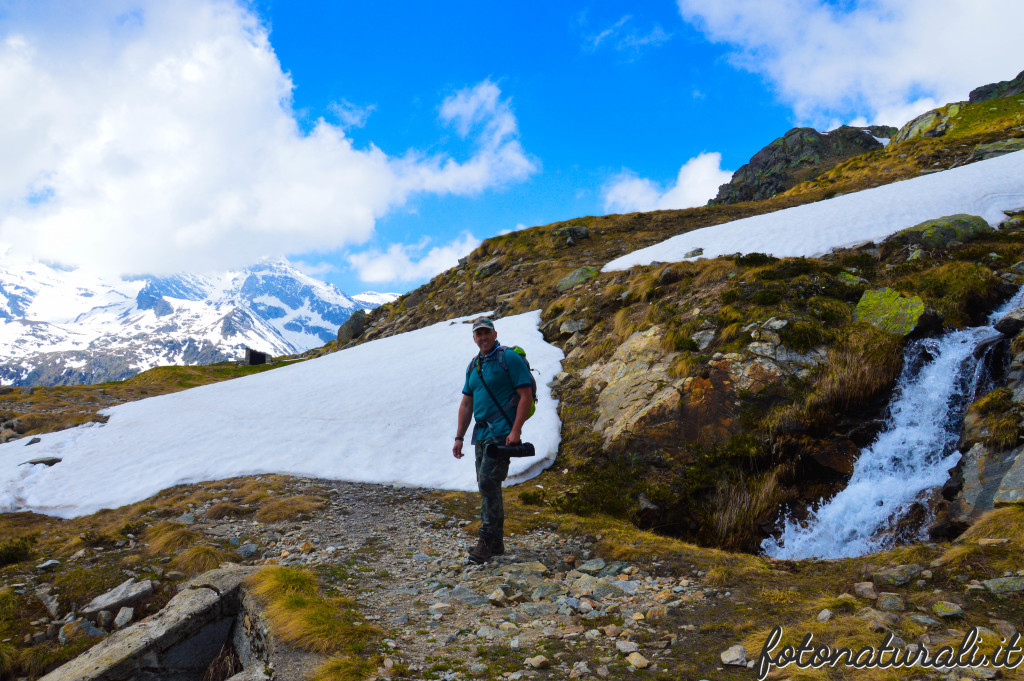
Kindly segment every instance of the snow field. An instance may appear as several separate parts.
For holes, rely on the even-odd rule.
[[[817,256],[836,248],[850,246],[867,241],[878,241],[900,230],[928,220],[959,213],[978,215],[994,225],[1005,219],[1004,210],[1024,207],[1024,150],[992,159],[843,196],[695,230],[620,257],[606,264],[602,271],[615,271],[656,262],[675,262],[687,259],[684,255],[698,248],[704,249],[700,257],[710,258],[737,253],[761,252],[780,257]]]
[[[457,461],[451,454],[466,368],[477,351],[468,322],[478,314],[364,344],[316,359],[233,380],[120,405],[105,411],[110,422],[41,435],[41,442],[26,448],[24,439],[0,445],[0,511],[34,511],[65,518],[132,503],[176,484],[262,473],[272,473],[457,490],[476,490],[473,448],[466,443],[467,456]],[[507,486],[534,477],[553,462],[560,440],[560,424],[548,384],[561,367],[562,351],[546,343],[538,330],[539,310],[496,321],[499,342],[524,347],[538,382],[538,411],[524,426],[524,439],[536,444],[537,457],[511,460]],[[64,458],[52,467],[18,464],[45,455]]]

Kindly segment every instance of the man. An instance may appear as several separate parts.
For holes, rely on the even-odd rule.
[[[464,439],[472,415],[475,421],[471,443],[475,445],[476,476],[481,497],[481,525],[478,542],[469,552],[469,560],[482,564],[492,556],[504,554],[503,537],[504,513],[503,509],[502,484],[508,473],[509,461],[507,457],[488,456],[485,451],[488,444],[518,444],[521,440],[521,432],[532,402],[531,376],[525,360],[514,351],[507,351],[498,344],[493,320],[483,317],[475,321],[472,328],[474,341],[480,350],[467,373],[458,414],[457,433],[452,451],[455,458],[461,459]]]

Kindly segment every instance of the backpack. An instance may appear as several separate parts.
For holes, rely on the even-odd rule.
[[[535,413],[538,396],[537,382],[524,349],[518,346],[508,346],[498,345],[498,358],[499,364],[506,373],[510,375],[510,371],[505,360],[504,353],[507,349],[513,351],[520,355],[526,364],[530,377],[531,383],[532,401],[526,418],[529,419]],[[476,355],[471,361],[467,369],[467,379],[476,366],[480,355]],[[517,399],[514,404],[518,404]]]

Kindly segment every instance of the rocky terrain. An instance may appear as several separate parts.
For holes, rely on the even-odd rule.
[[[982,627],[983,636],[1013,638],[1020,624],[1024,571],[1019,536],[995,536],[1021,529],[1020,511],[950,547],[928,546],[842,561],[789,563],[698,548],[601,519],[572,519],[511,500],[506,554],[478,567],[464,558],[475,528],[474,496],[317,480],[285,479],[268,476],[176,488],[106,519],[132,525],[122,539],[105,543],[94,528],[69,556],[40,552],[29,562],[3,569],[4,595],[21,603],[17,632],[27,655],[54,656],[76,650],[156,610],[199,565],[188,567],[181,557],[199,546],[217,547],[220,559],[248,564],[285,566],[314,572],[327,592],[356,602],[358,623],[375,630],[374,644],[364,653],[374,663],[369,677],[403,679],[522,678],[754,678],[753,666],[773,625],[783,626],[794,640],[809,632],[834,646],[878,645],[886,631],[895,634],[896,646],[957,644],[972,626]],[[315,671],[331,657],[296,645],[278,645],[276,678],[300,678]],[[37,519],[49,532],[67,534],[83,529],[88,521]],[[293,512],[302,500],[304,511],[269,522],[270,503],[291,501]],[[189,536],[181,548],[164,545],[157,525]],[[971,678],[1015,677],[1013,670],[961,670]],[[133,596],[123,584],[117,597],[93,600],[127,578],[138,585]],[[918,673],[918,678],[949,678],[947,671]],[[10,660],[11,637],[1,643]],[[852,672],[839,666],[836,679]],[[169,521],[157,519],[187,509]]]

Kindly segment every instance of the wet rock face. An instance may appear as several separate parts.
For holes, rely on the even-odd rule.
[[[747,164],[738,169],[729,183],[722,185],[712,204],[728,204],[769,198],[821,173],[845,159],[884,147],[878,138],[891,138],[897,129],[887,126],[872,126],[864,128],[843,126],[828,133],[821,133],[811,128],[794,128],[756,153]]]

